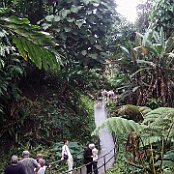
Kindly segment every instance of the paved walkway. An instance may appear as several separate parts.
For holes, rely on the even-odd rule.
[[[103,129],[100,133],[99,135],[100,143],[100,151],[98,164],[99,170],[99,174],[101,174],[105,173],[105,168],[106,169],[112,168],[115,161],[114,157],[113,159],[114,154],[114,150],[105,157],[105,160],[104,158],[100,158],[112,150],[114,146],[114,143],[113,138],[111,134],[107,129]],[[106,107],[104,102],[98,102],[100,103],[96,103],[94,107],[94,114],[96,127],[97,127],[103,123],[107,118],[107,116]],[[81,169],[81,173],[79,170],[76,174],[86,174],[86,167],[84,167]],[[103,163],[106,162],[109,161],[106,165],[104,169]],[[102,167],[100,167],[101,165]]]
[[[113,158],[114,154],[114,150],[112,150],[114,146],[114,143],[113,138],[111,134],[107,129],[103,129],[100,133],[99,135],[100,143],[100,151],[98,164],[99,170],[99,174],[104,174],[106,169],[112,168],[115,161],[115,158]],[[107,116],[106,107],[104,102],[99,102],[95,104],[94,109],[94,114],[96,127],[100,126],[105,120],[106,122]],[[82,167],[84,168],[81,168],[81,172],[80,170],[74,173],[79,174],[86,174],[86,167]],[[111,150],[113,151],[106,156],[105,156],[105,160],[104,158],[99,158],[106,154],[111,151]],[[103,165],[105,163],[107,163],[105,167],[105,169]],[[108,163],[106,162],[109,161]],[[101,166],[103,167],[100,167]]]
[[[102,130],[101,131],[99,135],[100,143],[100,152],[99,157],[103,156],[112,150],[114,146],[114,143],[113,138],[110,132],[106,128]],[[107,116],[106,107],[104,102],[97,102],[94,107],[94,111],[95,121],[96,127],[100,126],[105,120],[106,122]],[[104,158],[106,162],[111,158],[112,158],[106,165],[106,169],[112,168],[115,161],[115,159],[111,157],[115,156],[114,155],[114,150]],[[102,157],[98,162],[98,167],[102,166],[104,164],[104,160]],[[99,174],[105,173],[104,172],[104,167],[101,167],[99,170]]]

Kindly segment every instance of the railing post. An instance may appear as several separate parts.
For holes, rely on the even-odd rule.
[[[104,172],[106,172],[106,159],[104,155]]]
[[[80,174],[82,174],[82,168],[80,168]]]

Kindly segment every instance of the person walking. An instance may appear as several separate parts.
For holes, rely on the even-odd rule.
[[[86,174],[91,174],[92,172],[92,164],[93,160],[92,153],[92,147],[90,143],[84,151],[84,163],[86,166]]]
[[[95,145],[96,144],[91,144],[92,149],[93,163],[93,168],[94,174],[98,174],[98,170],[97,166],[98,160],[98,150]]]
[[[46,163],[46,161],[42,158],[40,158],[39,161],[40,166],[41,166],[38,171],[37,174],[45,174],[47,168]]]
[[[65,139],[64,144],[62,148],[62,153],[61,160],[67,160],[69,174],[72,174],[73,166],[73,158],[71,154],[70,150],[68,146],[69,142],[70,141],[66,140]]]
[[[40,159],[44,159],[44,155],[42,153],[38,153],[36,156],[36,160],[40,165],[39,161]],[[45,160],[45,166],[50,167],[51,167],[49,163],[47,163],[49,162]]]
[[[30,154],[29,151],[26,150],[22,152],[23,159],[19,161],[19,165],[20,163],[25,169],[26,174],[33,174],[39,170],[40,166],[40,164],[34,159],[29,157]]]
[[[24,167],[19,164],[18,161],[18,157],[15,155],[14,154],[11,158],[11,164],[6,168],[4,173],[7,174],[26,174],[25,171]]]

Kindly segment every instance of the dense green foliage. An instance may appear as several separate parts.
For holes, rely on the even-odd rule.
[[[138,171],[140,173],[147,173],[147,171],[151,173],[162,172],[163,170],[167,170],[174,171],[173,164],[173,141],[172,141],[174,134],[174,124],[173,120],[174,114],[174,109],[172,108],[163,107],[152,110],[146,107],[130,106],[125,106],[121,108],[120,117],[117,117],[108,118],[107,121],[97,128],[92,134],[98,134],[100,130],[106,127],[117,135],[119,139],[122,135],[130,136],[130,139],[127,140],[127,144],[126,148],[128,153],[132,153],[133,156],[127,156],[127,163],[135,166],[135,171]],[[128,117],[131,112],[136,114],[138,110],[142,115],[144,120],[138,124],[132,120],[128,120],[121,117],[125,115],[121,115],[126,112]],[[134,137],[134,142],[133,140]]]
[[[115,5],[113,0],[109,1],[105,0],[99,1],[101,0],[70,0],[66,2],[62,0],[63,1],[59,1],[58,5],[55,11],[46,16],[44,21],[41,22],[44,30],[54,33],[54,35],[58,44],[58,49],[62,51],[66,59],[66,63],[68,66],[72,66],[78,62],[81,66],[85,66],[89,68],[95,67],[98,62],[104,62],[106,55],[107,48],[106,39],[112,25],[117,18],[115,10]]]
[[[131,96],[131,102],[140,105],[146,105],[149,99],[155,98],[160,100],[164,106],[173,106],[173,83],[170,82],[173,81],[173,54],[172,52],[174,45],[173,33],[166,41],[163,30],[159,32],[151,31],[153,30],[148,30],[145,35],[137,34],[135,42],[137,43],[136,47],[132,47],[128,49],[124,48],[126,59],[132,61],[128,63],[134,67],[132,69],[128,70],[123,67],[128,75],[130,80],[130,86],[126,86],[127,90],[125,95],[127,95],[129,90],[129,96]]]
[[[76,3],[75,1],[65,3],[62,1],[58,7],[56,1],[49,2],[45,1],[7,1],[5,0],[0,2],[1,9],[0,14],[0,36],[1,40],[0,51],[0,101],[1,123],[0,133],[1,143],[1,155],[3,158],[2,165],[7,164],[10,155],[15,154],[20,156],[22,149],[29,149],[34,157],[36,153],[50,147],[46,152],[45,156],[52,161],[59,159],[60,150],[55,143],[62,141],[65,137],[72,141],[77,141],[84,145],[91,139],[90,132],[94,129],[93,110],[93,101],[98,89],[107,87],[107,81],[101,75],[101,69],[91,69],[97,66],[92,63],[97,62],[104,62],[105,50],[105,34],[109,32],[108,27],[111,27],[115,12],[114,7],[114,3],[93,1]],[[55,20],[52,27],[46,28],[45,26],[49,25],[49,18],[52,14],[56,18],[62,17],[60,21]],[[65,12],[72,13],[68,15],[73,19],[68,22],[69,18]],[[106,20],[104,18],[105,14],[111,17]],[[63,30],[69,26],[70,32]],[[77,38],[79,47],[75,47]],[[63,12],[62,9],[66,7],[68,9]],[[95,21],[101,20],[100,25]],[[57,153],[52,151],[54,146]],[[82,25],[82,18],[86,19]],[[63,35],[66,35],[67,39],[65,41]],[[99,27],[101,32],[97,34]],[[35,24],[39,21],[38,25],[30,25]],[[75,38],[72,31],[75,31]],[[42,30],[48,30],[44,33]]]
[[[174,7],[173,9],[174,2],[170,0],[157,0],[156,2],[155,0],[152,9],[153,7],[153,10],[150,17],[150,25],[149,27],[158,31],[162,28],[161,27],[163,28],[167,37],[171,35],[173,32],[173,19]]]
[[[0,0],[0,135],[1,143],[0,147],[2,159],[2,169],[12,154],[20,155],[23,149],[29,149],[33,157],[39,152],[44,152],[45,157],[51,161],[60,160],[61,142],[65,137],[74,142],[70,144],[74,156],[78,156],[76,166],[82,157],[77,155],[77,148],[82,149],[87,142],[92,141],[90,133],[95,128],[93,114],[94,101],[100,89],[114,90],[117,94],[116,99],[107,104],[108,112],[110,117],[104,125],[108,125],[110,129],[116,133],[119,143],[123,145],[127,138],[124,133],[135,135],[139,134],[143,143],[138,149],[142,152],[138,159],[134,152],[128,151],[122,146],[119,155],[119,163],[109,173],[114,173],[146,172],[154,174],[168,171],[173,172],[173,108],[165,108],[174,106],[173,100],[174,96],[173,59],[174,42],[173,35],[173,1],[165,0],[148,0],[138,5],[138,19],[133,25],[117,13],[116,6],[117,1],[111,0],[28,0]],[[138,107],[131,104],[139,105],[144,107]]]

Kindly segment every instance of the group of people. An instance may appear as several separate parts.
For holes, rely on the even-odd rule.
[[[40,174],[44,174],[45,172],[47,167],[49,167],[49,164],[43,159],[43,155],[41,154],[37,154],[37,158],[36,159],[32,158],[30,158],[30,154],[29,151],[26,150],[22,152],[22,159],[20,160],[19,161],[18,156],[14,155],[11,158],[11,163],[5,170],[5,174],[33,174],[35,173]]]
[[[98,170],[97,166],[98,160],[98,150],[95,145],[96,144],[89,144],[85,150],[84,151],[84,163],[86,166],[86,174],[92,174],[93,171],[95,173],[93,174],[98,174]],[[68,146],[69,141],[65,139],[64,144],[62,148],[62,153],[61,160],[67,160],[69,174],[72,174],[73,166],[73,158],[71,154],[70,150]]]
[[[11,158],[11,163],[5,170],[5,174],[45,174],[47,168],[51,167],[50,166],[47,161],[45,161],[42,154],[41,153],[37,154],[37,155],[36,159],[32,158],[30,158],[30,154],[29,151],[26,150],[22,152],[22,159],[20,160],[19,161],[18,156],[14,155]],[[84,163],[86,166],[86,173],[88,174],[92,174],[93,171],[95,173],[93,174],[98,174],[97,164],[98,160],[98,150],[95,145],[96,144],[89,144],[85,150],[84,151]],[[62,161],[65,160],[67,161],[69,174],[72,174],[73,172],[73,159],[72,155],[68,146],[69,142],[68,140],[65,140],[62,149],[61,159]]]
[[[94,174],[98,174],[98,170],[97,166],[98,160],[98,150],[95,145],[96,144],[89,144],[87,148],[85,149],[84,154],[84,163],[86,166],[86,170],[87,168],[86,173],[88,174],[92,174],[90,173],[94,172]]]

